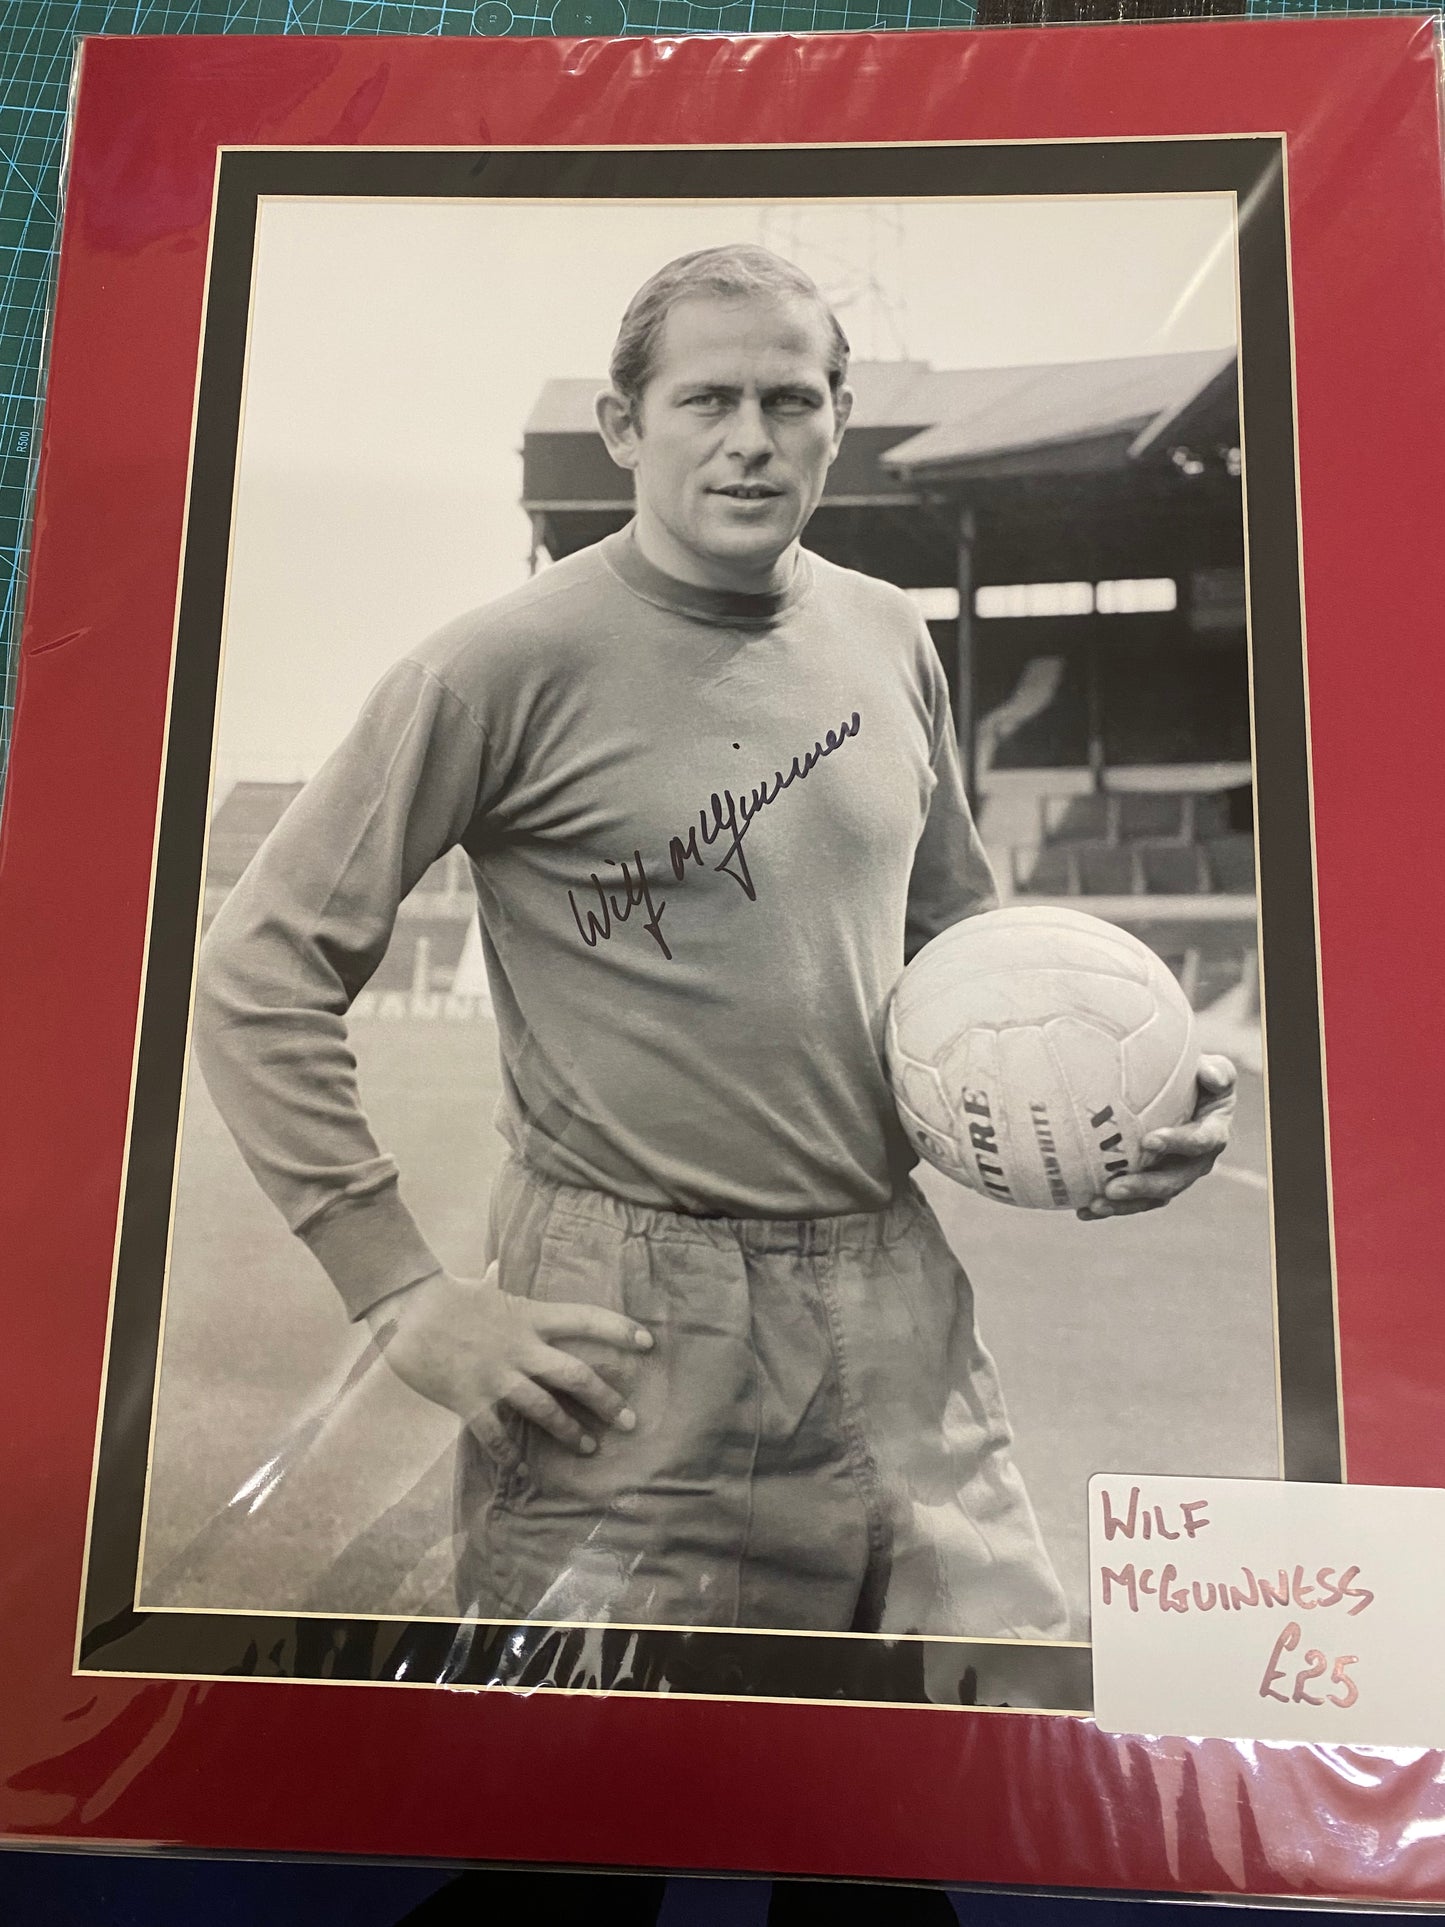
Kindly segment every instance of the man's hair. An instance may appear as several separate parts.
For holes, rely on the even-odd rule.
[[[614,389],[635,413],[653,369],[658,339],[669,312],[680,301],[697,296],[801,298],[812,304],[825,322],[828,338],[827,365],[830,388],[835,398],[845,381],[851,347],[841,326],[815,282],[797,266],[759,245],[735,244],[698,251],[679,257],[658,270],[634,295],[622,319],[608,372]]]

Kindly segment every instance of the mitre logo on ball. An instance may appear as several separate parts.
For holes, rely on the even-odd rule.
[[[1196,1053],[1190,1002],[1164,962],[1142,941],[1100,918],[1064,908],[1029,906],[992,911],[958,923],[929,943],[907,967],[891,999],[884,1042],[890,1080],[903,1127],[922,1157],[954,1180],[1000,1202],[1040,1209],[1080,1208],[1099,1196],[1107,1182],[1147,1163],[1139,1143],[1151,1131],[1184,1123],[1194,1111]]]

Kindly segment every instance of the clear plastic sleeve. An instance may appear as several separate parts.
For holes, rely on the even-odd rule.
[[[1433,751],[1445,443],[1444,238],[1436,23],[1403,18],[1064,31],[536,42],[93,40],[82,47],[0,889],[4,1340],[1,1827],[18,1839],[853,1875],[1071,1889],[1423,1902],[1445,1899],[1440,1755],[1394,1744],[1383,1691],[1336,1654],[1334,1705],[1294,1690],[1291,1725],[1208,1739],[1109,1731],[1093,1718],[1090,1475],[1381,1489],[1445,1487],[1435,1220]],[[1265,1654],[1289,1610],[1327,1645],[1366,1590],[1358,1563],[1252,1590],[1157,1581],[1130,1529],[1129,1588],[1210,1634],[1229,1610]],[[1257,1699],[1289,1702],[1275,1653]]]

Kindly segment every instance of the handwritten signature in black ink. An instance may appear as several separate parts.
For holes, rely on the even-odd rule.
[[[749,901],[756,901],[756,892],[743,843],[755,820],[795,783],[806,779],[818,764],[860,733],[861,717],[856,711],[837,729],[830,729],[805,753],[793,756],[786,775],[781,771],[736,797],[730,788],[712,794],[684,835],[672,835],[668,845],[669,864],[676,882],[685,882],[689,866],[705,867],[711,849],[723,839],[721,855],[710,867],[735,881]],[[669,961],[673,954],[661,930],[667,899],[656,897],[641,850],[634,850],[631,861],[608,860],[608,867],[620,870],[620,878],[601,879],[595,871],[588,875],[598,908],[588,903],[580,911],[573,890],[567,891],[578,933],[589,949],[611,939],[617,927],[627,922],[635,909],[647,910],[642,925]]]

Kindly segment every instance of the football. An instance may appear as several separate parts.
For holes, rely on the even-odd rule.
[[[909,963],[889,1003],[885,1047],[889,1079],[904,1129],[922,1158],[987,1199],[1034,1209],[1080,1208],[1099,1195],[1107,1181],[1141,1167],[1140,1141],[1150,1130],[1184,1123],[1194,1111],[1196,1055],[1191,1005],[1168,967],[1144,942],[1100,918],[1060,907],[1008,907],[963,920],[934,939]]]

